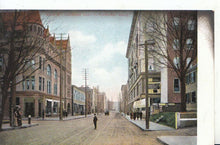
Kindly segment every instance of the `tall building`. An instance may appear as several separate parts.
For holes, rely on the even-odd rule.
[[[39,49],[30,60],[30,56],[26,56],[24,63],[26,63],[25,67],[26,71],[20,71],[16,78],[17,82],[22,81],[16,85],[16,105],[20,105],[24,117],[30,115],[34,117],[42,117],[43,113],[46,116],[59,116],[60,99],[60,95],[63,103],[63,110],[66,110],[69,114],[71,111],[71,52],[70,41],[69,37],[59,36],[59,39],[54,35],[52,36],[49,31],[49,28],[45,28],[42,23],[39,11],[17,11],[20,17],[16,23],[16,28],[15,30],[19,35],[15,38],[22,39],[23,34],[22,31],[29,35],[26,44],[33,43],[33,40],[39,39],[38,43],[34,46]],[[7,24],[13,21],[14,15],[14,11],[8,11],[4,12],[1,12],[1,23],[7,26]],[[7,54],[1,52],[1,56],[0,60],[5,60],[1,63],[6,63],[8,61]],[[9,101],[11,97],[8,97],[8,100],[6,101],[5,108],[9,108]],[[5,109],[5,117],[8,118],[8,109]],[[6,53],[9,47],[9,45],[4,46]],[[3,29],[9,33],[10,33],[11,29]],[[1,74],[4,74],[5,69],[1,69]],[[4,40],[4,37],[1,37],[1,44]],[[24,24],[28,27],[22,27]],[[62,86],[62,89],[59,87]]]
[[[128,45],[127,49],[126,56],[128,59],[128,100],[129,112],[145,110],[145,105],[137,105],[139,104],[143,104],[140,102],[145,102],[145,92],[146,88],[145,65],[145,41],[151,40],[145,31],[145,29],[147,25],[145,21],[146,16],[151,15],[152,15],[152,13],[136,11],[135,10],[133,17],[131,28],[130,32]],[[157,65],[155,58],[149,55],[148,60],[148,83],[149,105],[149,107],[151,103],[151,111],[154,112],[154,110],[159,110],[158,106],[161,101],[161,75],[164,74],[161,67]],[[152,47],[151,45],[149,49],[148,53],[150,53]],[[160,15],[157,13],[153,14],[154,16]]]
[[[196,11],[135,11],[133,17],[129,38],[126,56],[128,59],[128,91],[129,95],[128,100],[129,112],[144,109],[145,109],[145,91],[146,87],[145,66],[145,50],[147,50],[148,58],[148,89],[149,105],[151,108],[151,113],[156,113],[161,110],[168,111],[180,111],[181,107],[181,97],[181,91],[186,89],[180,85],[180,76],[187,75],[187,71],[197,63],[196,56],[197,45],[196,44],[197,39],[196,32]],[[183,71],[177,72],[178,69]],[[185,84],[184,79],[183,82]]]

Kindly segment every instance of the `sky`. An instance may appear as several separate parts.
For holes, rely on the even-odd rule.
[[[41,15],[43,23],[45,27],[49,26],[49,30],[51,34],[55,33],[57,35],[61,33],[69,34],[70,38],[70,43],[72,50],[72,84],[78,86],[84,85],[84,69],[86,68],[88,72],[88,86],[92,88],[94,86],[99,86],[100,92],[105,92],[108,99],[115,101],[118,101],[119,94],[121,91],[121,85],[126,84],[128,76],[128,67],[126,55],[127,46],[128,42],[132,19],[133,14],[132,11],[41,11]]]

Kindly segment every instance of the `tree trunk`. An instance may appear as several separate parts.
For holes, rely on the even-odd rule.
[[[2,102],[1,102],[2,104],[1,108],[2,107],[1,109],[0,116],[0,130],[2,130],[2,126],[3,120],[4,115],[5,103],[7,99],[7,94],[8,96],[7,91],[7,89],[2,89]]]
[[[10,126],[15,126],[15,120],[14,113],[14,109],[16,105],[16,99],[15,101],[16,93],[16,89],[15,82],[16,84],[15,79],[13,79],[12,83],[11,86],[12,84],[11,89],[11,103],[9,107],[10,109],[9,113],[10,115]]]
[[[182,75],[180,79],[181,91],[181,112],[186,112],[186,91],[185,93],[186,89],[185,86],[186,88],[185,81],[185,75]]]

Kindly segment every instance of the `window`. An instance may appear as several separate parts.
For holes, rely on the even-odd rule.
[[[45,78],[43,78],[42,90],[44,91],[45,82]]]
[[[39,69],[42,69],[42,57],[39,57]]]
[[[180,84],[179,79],[174,79],[174,92],[179,92],[180,90]]]
[[[47,93],[50,94],[51,94],[51,81],[49,79],[47,82]]]
[[[195,20],[189,20],[188,23],[188,30],[192,30],[191,31],[195,29]]]
[[[54,75],[54,79],[57,80],[57,70],[55,68]]]
[[[36,89],[35,88],[35,76],[33,76],[31,77],[32,85],[32,90]]]
[[[174,39],[173,44],[173,49],[175,50],[179,49],[180,44],[179,46],[179,40],[178,39]]]
[[[35,60],[31,60],[31,66],[34,70],[35,66]]]
[[[189,56],[186,61],[186,66],[188,66],[191,60],[191,58]]]
[[[48,63],[47,70],[47,75],[50,76],[51,76],[51,67]]]
[[[196,92],[192,92],[192,103],[196,103]]]
[[[23,91],[25,91],[25,76],[23,76],[22,87],[23,87]]]
[[[190,103],[191,102],[190,98],[190,94],[188,92],[186,95],[186,103]]]
[[[176,17],[174,17],[173,20],[173,26],[174,28],[178,28],[179,22],[180,22],[180,18]]]
[[[180,66],[180,62],[179,57],[175,57],[173,61],[174,64],[176,68],[179,68]]]
[[[43,72],[45,68],[45,58],[43,58]]]
[[[191,81],[191,83],[194,83],[196,80],[196,75],[195,77],[196,73],[194,72],[193,71],[190,75]]]
[[[188,73],[186,76],[186,84],[189,84],[190,82],[190,75]]]
[[[29,82],[29,78],[28,77],[26,81],[27,83],[27,88],[29,91],[30,86]]]
[[[42,79],[43,78],[39,77],[39,89],[41,92],[42,83]]]
[[[57,84],[55,82],[54,87],[54,94],[57,95]]]
[[[20,98],[18,97],[16,97],[16,105],[20,105]]]
[[[58,111],[58,102],[54,102],[53,105],[53,113],[57,113]]]
[[[190,38],[189,37],[186,41],[186,45],[187,49],[192,49],[193,45],[193,40]]]

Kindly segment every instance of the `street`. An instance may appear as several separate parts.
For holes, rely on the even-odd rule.
[[[118,145],[129,145],[127,144],[136,145],[140,145],[144,144],[151,145],[157,145],[161,144],[157,139],[158,136],[165,136],[174,135],[176,136],[181,135],[183,136],[196,135],[196,131],[190,131],[190,128],[183,129],[171,131],[143,131],[131,123],[118,113],[114,112],[110,112],[110,116],[98,115],[98,121],[97,130],[94,129],[93,121],[93,117],[64,121],[31,121],[34,123],[38,123],[39,126],[22,129],[13,130],[9,131],[4,131],[0,132],[0,144],[12,144],[21,145],[28,144],[28,145],[35,144],[52,144],[50,145],[59,144],[68,144],[101,145],[105,144]]]

